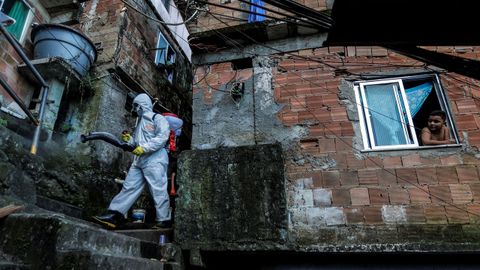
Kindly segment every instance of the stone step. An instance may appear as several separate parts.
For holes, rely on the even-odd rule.
[[[8,216],[0,226],[0,250],[7,254],[15,254],[20,257],[19,259],[31,265],[51,265],[55,260],[57,252],[69,252],[72,250],[81,250],[94,254],[99,254],[107,256],[121,257],[150,258],[161,259],[161,251],[158,245],[154,243],[145,241],[103,229],[98,226],[85,221],[59,214],[43,213],[27,214],[29,213],[21,213]],[[98,255],[91,255],[96,258]]]
[[[5,261],[0,261],[0,270],[27,270],[32,269],[28,266],[23,264],[21,264]]]
[[[139,239],[145,241],[154,243],[158,244],[160,239],[160,236],[163,235],[165,236],[165,243],[172,242],[173,238],[173,230],[171,229],[132,229],[128,230],[115,230],[115,232]]]
[[[74,269],[78,270],[97,269],[131,269],[154,270],[158,270],[171,269],[171,267],[164,267],[165,264],[159,260],[155,259],[150,259],[127,256],[118,256],[101,254],[96,252],[81,250],[73,250],[69,251],[63,251],[58,253],[56,259],[56,265],[55,269]]]

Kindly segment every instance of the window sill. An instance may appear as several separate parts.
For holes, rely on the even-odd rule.
[[[361,150],[359,151],[363,153],[374,152],[398,151],[413,150],[420,150],[437,149],[456,148],[462,147],[462,144],[447,144],[445,145],[438,145],[426,146],[412,147],[396,148],[392,148],[372,149],[367,149]]]

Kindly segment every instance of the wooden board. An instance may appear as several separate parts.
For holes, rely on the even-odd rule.
[[[24,208],[24,206],[22,205],[14,205],[13,204],[0,208],[0,218],[2,218],[11,214]]]

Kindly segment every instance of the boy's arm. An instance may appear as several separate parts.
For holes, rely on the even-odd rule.
[[[425,145],[441,145],[448,144],[451,142],[448,140],[432,140],[431,137],[431,132],[427,129],[429,128],[424,128],[423,127],[421,136],[422,142]]]

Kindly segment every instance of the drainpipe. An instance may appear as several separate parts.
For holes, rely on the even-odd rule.
[[[7,39],[9,43],[13,46],[15,50],[32,72],[32,73],[37,80],[42,86],[41,90],[42,96],[41,101],[38,118],[38,123],[39,123],[36,127],[34,135],[32,142],[30,153],[35,155],[37,153],[38,145],[43,119],[49,88],[48,84],[45,81],[36,68],[35,68],[26,55],[23,50],[2,24],[0,22],[0,30],[4,35]]]

